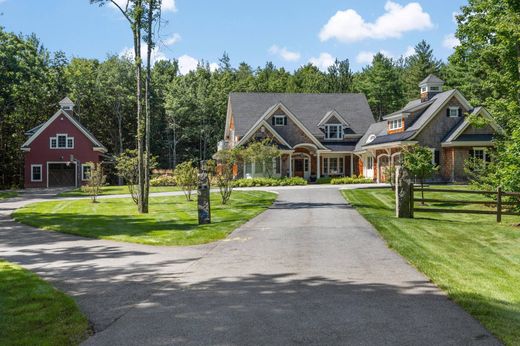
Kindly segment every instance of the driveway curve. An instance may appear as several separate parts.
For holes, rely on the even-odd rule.
[[[226,239],[212,244],[192,247],[158,247],[89,239],[38,230],[12,221],[7,214],[18,205],[0,202],[0,256],[30,269],[73,297],[92,322],[95,334],[84,343],[90,345],[162,345],[166,344],[275,345],[299,344],[356,345],[496,345],[501,344],[474,319],[446,297],[443,293],[387,246],[370,224],[346,203],[336,187],[314,188],[277,188],[278,198],[272,207],[235,231]]]

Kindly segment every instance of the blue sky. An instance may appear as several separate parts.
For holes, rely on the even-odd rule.
[[[438,58],[447,59],[457,41],[451,36],[457,28],[452,16],[467,1],[457,0],[416,1],[398,0],[262,0],[253,1],[239,0],[163,0],[164,10],[160,35],[161,39],[155,54],[155,59],[180,58],[181,69],[185,72],[194,67],[197,60],[202,59],[210,63],[216,63],[224,51],[228,53],[234,66],[243,61],[255,67],[269,61],[292,70],[310,61],[323,69],[335,58],[350,60],[353,70],[359,70],[370,61],[371,55],[379,51],[389,56],[396,57],[408,54],[413,46],[422,39],[428,40]],[[35,33],[50,51],[63,50],[70,56],[104,59],[109,54],[121,54],[132,45],[130,28],[115,8],[108,6],[102,8],[89,4],[89,0],[0,0],[0,25],[9,31],[26,34]]]

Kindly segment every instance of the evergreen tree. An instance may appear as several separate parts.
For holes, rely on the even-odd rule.
[[[424,39],[415,46],[415,53],[404,60],[404,66],[402,76],[405,100],[411,100],[419,97],[419,89],[418,84],[430,74],[440,76],[443,63],[434,57],[433,51],[428,43]]]

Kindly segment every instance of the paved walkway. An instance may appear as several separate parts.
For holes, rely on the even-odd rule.
[[[277,190],[279,196],[274,206],[236,231],[227,239],[213,244],[193,247],[156,247],[87,239],[57,233],[41,231],[17,224],[4,215],[0,220],[0,256],[29,268],[74,297],[92,322],[96,332],[85,344],[94,345],[190,344],[263,345],[311,344],[340,345],[491,345],[500,344],[479,323],[453,303],[425,278],[386,246],[370,225],[353,209],[347,205],[336,188],[292,188]],[[9,204],[0,203],[0,213],[2,207],[9,209]]]

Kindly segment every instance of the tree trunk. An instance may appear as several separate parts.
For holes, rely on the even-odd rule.
[[[152,24],[154,19],[153,15],[154,15],[155,0],[148,0],[148,7],[147,30],[147,59],[146,68],[145,91],[145,159],[144,166],[145,170],[144,175],[144,188],[143,199],[143,212],[147,213],[148,209],[150,172],[150,115],[151,110],[150,99],[151,75],[151,55],[153,46],[152,31]]]
[[[136,79],[137,117],[137,135],[138,157],[138,213],[147,213],[144,195],[145,191],[144,184],[145,186],[144,147],[144,121],[142,113],[142,106],[141,102],[142,94],[141,75],[142,71],[141,52],[141,39],[142,13],[143,9],[141,0],[136,0],[135,6],[134,10],[138,12],[136,15],[135,21],[132,28],[134,41],[134,50],[136,69]]]
[[[120,108],[121,106],[119,100],[116,105],[116,114],[118,122],[118,133],[119,154],[120,156],[123,152],[123,141],[122,120],[122,116]],[[120,175],[118,178],[118,185],[121,186],[123,185],[123,179]]]

